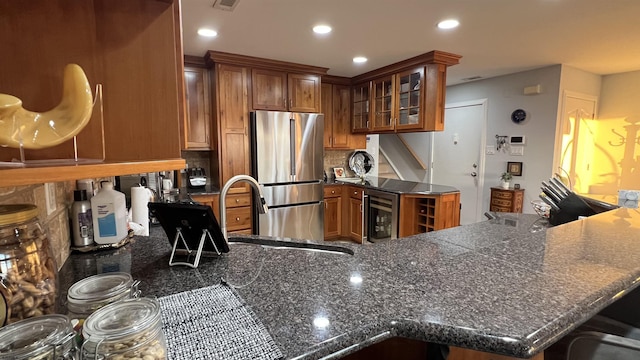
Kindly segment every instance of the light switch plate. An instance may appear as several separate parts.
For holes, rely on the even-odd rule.
[[[524,147],[522,146],[515,146],[511,145],[509,151],[510,155],[519,156],[523,156],[523,151]]]

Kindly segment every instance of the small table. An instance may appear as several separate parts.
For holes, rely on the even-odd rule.
[[[524,189],[514,189],[512,188],[506,189],[499,187],[491,187],[490,211],[499,212],[503,212],[522,213],[524,194]]]

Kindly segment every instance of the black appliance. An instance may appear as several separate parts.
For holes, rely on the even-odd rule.
[[[200,167],[193,168],[187,168],[187,184],[188,188],[195,189],[205,188],[207,181],[206,175],[204,169]]]

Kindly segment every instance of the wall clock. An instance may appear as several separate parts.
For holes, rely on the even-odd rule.
[[[517,109],[513,111],[511,115],[511,119],[514,123],[518,124],[525,120],[527,115],[525,111],[521,109]]]

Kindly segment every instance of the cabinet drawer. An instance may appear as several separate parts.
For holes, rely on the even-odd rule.
[[[493,197],[497,198],[506,199],[511,199],[513,196],[513,192],[507,191],[494,191],[493,193]]]
[[[333,197],[337,197],[341,196],[342,190],[342,186],[325,186],[324,189],[324,197],[327,198]]]
[[[495,205],[491,205],[490,207],[490,211],[495,212],[512,212],[510,207],[504,207]]]
[[[251,217],[252,219],[251,207],[239,207],[227,209],[226,223],[228,232],[242,230],[251,228],[252,224]]]
[[[231,208],[247,206],[251,206],[251,195],[252,194],[249,193],[245,194],[229,194],[226,196],[225,203],[227,209]]]
[[[511,200],[507,200],[494,198],[494,199],[491,200],[491,204],[494,205],[506,207],[510,207],[512,206],[512,202]]]
[[[362,195],[363,189],[355,187],[351,187],[350,189],[349,187],[349,196],[352,198],[362,200]]]

